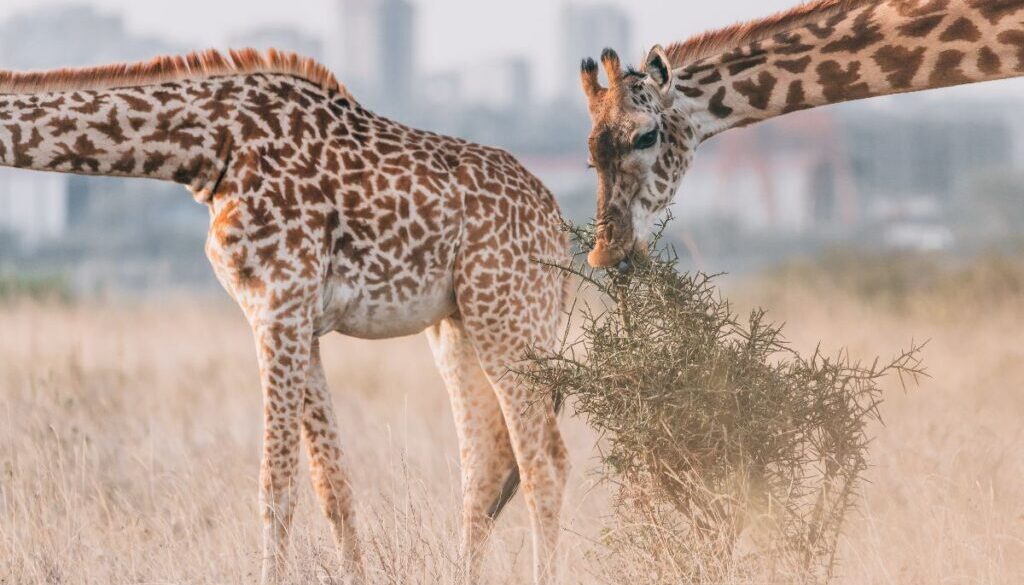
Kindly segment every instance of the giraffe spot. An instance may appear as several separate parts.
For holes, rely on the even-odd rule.
[[[734,110],[723,103],[727,92],[726,88],[723,86],[718,89],[709,102],[709,112],[717,118],[726,118],[732,114]]]
[[[777,45],[774,49],[774,54],[785,55],[794,55],[808,52],[815,48],[813,45],[802,42],[803,36],[799,33],[781,33],[773,37]]]
[[[747,59],[730,63],[728,66],[728,71],[731,76],[735,76],[742,72],[766,63],[767,61],[767,56],[762,55]]]
[[[997,37],[997,40],[1005,45],[1010,45],[1016,49],[1017,64],[1014,68],[1018,71],[1024,70],[1024,31],[1018,30],[1009,30],[1001,32]]]
[[[851,62],[844,68],[836,61],[830,60],[820,63],[816,69],[823,94],[830,103],[862,98],[871,96],[867,83],[861,82],[860,62]]]
[[[1004,18],[1014,14],[1024,8],[1024,0],[968,0],[968,5],[975,9],[993,25],[997,24]]]
[[[873,59],[883,72],[888,74],[886,78],[889,84],[895,89],[905,89],[910,87],[914,78],[924,61],[925,47],[919,47],[912,50],[901,46],[890,45],[880,49],[873,55]]]
[[[716,83],[722,80],[722,75],[720,69],[715,69],[712,73],[705,77],[698,80],[698,83],[702,85],[707,85],[711,84]]]
[[[136,96],[129,93],[119,93],[114,96],[125,103],[130,111],[144,113],[148,113],[152,111],[153,107],[151,103],[141,97]]]
[[[832,36],[836,32],[838,25],[844,21],[849,14],[840,12],[829,17],[823,23],[813,22],[806,25],[806,29],[814,36],[819,39],[825,39]]]
[[[117,109],[111,109],[105,122],[93,122],[89,124],[90,128],[96,130],[116,144],[121,144],[127,140],[127,138],[117,116]]]
[[[61,152],[52,159],[49,166],[54,169],[61,168],[68,165],[72,171],[77,172],[88,171],[94,173],[99,172],[100,162],[99,157],[107,153],[105,149],[100,148],[84,134],[81,134],[72,145],[64,144],[59,144],[58,148]]]
[[[855,18],[850,33],[838,39],[828,43],[822,48],[822,53],[836,53],[840,52],[859,53],[868,47],[884,40],[884,36],[881,32],[881,25],[872,21],[874,9],[867,9]]]
[[[134,148],[124,152],[120,158],[112,165],[111,170],[113,172],[125,175],[130,175],[136,168],[135,152]]]
[[[790,83],[787,91],[786,104],[782,112],[787,113],[809,108],[811,104],[807,104],[805,100],[806,98],[802,80],[795,80]]]
[[[206,160],[201,156],[197,155],[187,163],[179,167],[175,172],[172,178],[176,183],[187,185],[192,184],[195,179],[200,176],[205,166]]]
[[[808,55],[798,59],[780,59],[775,62],[775,66],[794,74],[800,74],[804,72],[811,62],[811,57]]]
[[[43,143],[43,137],[38,128],[33,126],[31,129],[31,135],[29,139],[25,140],[21,125],[13,124],[5,126],[10,135],[14,166],[17,167],[31,167],[34,162],[34,158],[28,153]]]
[[[939,40],[944,42],[963,41],[975,42],[981,38],[981,34],[977,26],[970,20],[965,17],[960,17],[955,21],[940,35]]]
[[[59,137],[74,131],[77,129],[77,123],[74,118],[67,116],[62,117],[58,116],[51,119],[46,125],[50,130],[51,134],[55,137]]]
[[[749,79],[744,80],[733,83],[733,88],[739,93],[748,99],[749,104],[756,109],[765,110],[768,106],[773,91],[778,81],[775,76],[766,71],[762,71],[759,75],[756,81]]]
[[[923,38],[932,33],[945,18],[946,14],[935,14],[918,18],[898,27],[898,31],[904,36],[916,38]]]
[[[679,79],[684,81],[693,79],[697,75],[715,69],[716,65],[709,63],[695,63],[697,64],[690,65],[685,68],[682,73],[677,76]]]
[[[964,73],[960,66],[965,57],[965,53],[957,50],[948,50],[940,53],[934,69],[930,77],[930,83],[934,86],[945,86],[961,84],[970,82],[970,80]]]
[[[977,62],[978,69],[983,73],[987,75],[993,75],[999,72],[1001,67],[1001,61],[999,57],[991,48],[984,46],[979,51]]]

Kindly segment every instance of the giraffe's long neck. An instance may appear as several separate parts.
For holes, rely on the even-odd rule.
[[[188,184],[197,194],[215,183],[233,138],[227,122],[233,117],[232,97],[243,90],[237,81],[227,78],[185,81],[119,89],[19,94],[0,94],[0,165],[30,169],[97,175],[145,177]]]
[[[786,113],[839,102],[1024,75],[1024,0],[865,0],[844,11],[827,14],[763,40],[683,66],[675,72],[681,96],[676,106],[693,118],[704,137]]]

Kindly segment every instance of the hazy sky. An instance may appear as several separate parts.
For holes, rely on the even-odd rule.
[[[418,7],[418,65],[429,72],[474,63],[511,54],[526,54],[537,67],[539,85],[545,93],[550,92],[565,65],[556,42],[562,0],[413,0]],[[326,38],[336,27],[335,0],[0,0],[0,20],[18,12],[44,6],[88,3],[106,11],[121,14],[132,31],[169,38],[188,48],[223,47],[229,35],[257,26],[288,24]],[[655,42],[668,43],[707,29],[761,16],[796,4],[801,0],[715,0],[708,2],[693,0],[599,0],[623,6],[633,15],[635,47],[615,47],[631,62],[637,60],[643,50]],[[1024,82],[1017,80],[993,86],[955,90],[962,94],[1011,90],[1024,94]],[[573,0],[582,4],[594,0]]]
[[[418,9],[419,65],[429,71],[482,61],[509,54],[527,54],[537,66],[542,87],[550,89],[559,69],[557,35],[561,2],[557,0],[413,0]],[[35,7],[87,3],[104,10],[121,14],[133,31],[170,38],[187,47],[222,46],[230,34],[256,26],[286,23],[325,37],[332,31],[336,16],[333,0],[114,0],[0,0],[0,19]],[[615,47],[633,62],[644,48],[656,42],[670,42],[707,28],[766,14],[795,3],[799,0],[721,0],[706,3],[693,0],[610,0],[630,10],[634,23],[634,47]]]

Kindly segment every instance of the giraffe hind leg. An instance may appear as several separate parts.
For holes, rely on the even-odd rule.
[[[488,508],[487,515],[492,521],[497,519],[505,507],[512,499],[516,495],[521,483],[521,478],[519,472],[518,465],[514,464],[511,470],[510,469],[506,480],[499,493]],[[561,413],[562,402],[561,397],[556,395],[553,400],[554,404],[554,411],[556,416]]]
[[[492,386],[482,368],[460,320],[449,318],[428,330],[428,338],[441,374],[448,388],[460,446],[460,464],[462,473],[463,511],[462,551],[467,582],[476,583],[482,555],[494,519],[514,490],[509,491],[510,471],[518,481],[518,473],[503,413]]]
[[[556,396],[553,392],[540,395],[513,372],[530,365],[525,360],[530,350],[551,351],[557,347],[564,288],[564,280],[561,274],[527,258],[518,266],[511,262],[493,262],[485,248],[473,249],[462,259],[456,281],[456,296],[466,333],[487,377],[491,382],[503,415],[521,478],[524,497],[530,516],[533,545],[534,583],[546,585],[557,580],[557,546],[564,495],[571,464],[556,421]],[[492,287],[476,286],[481,274],[488,274]],[[501,294],[495,292],[499,286],[503,287]]]
[[[330,523],[334,540],[342,560],[344,574],[359,583],[365,580],[364,568],[355,524],[354,499],[348,475],[342,464],[343,453],[338,432],[338,426],[320,355],[319,340],[313,340],[302,419],[302,434],[307,450],[313,487],[320,501],[322,510]]]

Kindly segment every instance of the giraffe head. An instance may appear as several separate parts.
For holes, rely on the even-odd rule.
[[[632,252],[646,247],[645,241],[658,214],[668,206],[692,157],[695,133],[687,117],[674,107],[676,90],[673,86],[672,67],[666,52],[658,45],[649,52],[642,70],[622,70],[619,58],[612,49],[605,49],[600,57],[610,84],[606,89],[599,84],[597,63],[592,59],[584,59],[581,68],[582,83],[593,125],[589,140],[590,164],[598,174],[596,245],[587,258],[593,267],[608,267],[627,262]]]

